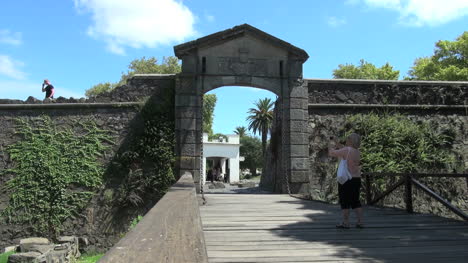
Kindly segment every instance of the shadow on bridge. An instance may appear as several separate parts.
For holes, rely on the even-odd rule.
[[[403,210],[391,208],[365,207],[365,229],[336,229],[335,225],[341,218],[339,206],[321,202],[296,199],[286,195],[262,194],[216,194],[207,196],[207,204],[200,207],[201,215],[209,262],[465,262],[468,255],[468,226],[465,222],[448,219],[426,214],[408,214]]]
[[[304,216],[296,222],[282,225],[277,229],[271,229],[271,233],[289,241],[281,248],[292,247],[295,260],[301,260],[297,258],[304,249],[304,256],[313,254],[315,257],[313,261],[337,260],[343,262],[465,262],[468,255],[468,224],[464,222],[435,216],[427,214],[409,214],[400,209],[389,208],[365,207],[365,229],[355,229],[353,222],[355,215],[351,215],[351,229],[336,229],[334,223],[340,223],[341,211],[338,205],[333,205],[316,201],[296,200],[278,201],[278,203],[293,206],[298,210],[304,210]]]

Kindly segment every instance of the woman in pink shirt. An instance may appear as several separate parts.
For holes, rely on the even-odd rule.
[[[360,155],[359,146],[360,148],[360,136],[354,132],[347,137],[345,147],[335,141],[333,148],[331,144],[329,146],[329,156],[336,157],[346,160],[347,166],[352,178],[353,179],[347,181],[343,184],[338,184],[339,202],[342,210],[343,222],[336,227],[339,228],[349,229],[349,208],[355,210],[357,218],[356,228],[363,228],[363,224],[362,220],[363,214],[362,207],[359,198],[360,194],[361,182]]]

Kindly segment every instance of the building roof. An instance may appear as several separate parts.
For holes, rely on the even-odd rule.
[[[196,51],[200,47],[208,46],[228,41],[232,39],[238,38],[248,34],[260,39],[264,40],[264,41],[280,48],[286,50],[291,54],[299,58],[304,62],[309,58],[307,52],[287,42],[275,37],[248,24],[242,24],[226,30],[211,34],[201,38],[188,42],[175,46],[174,47],[175,55],[179,58]]]

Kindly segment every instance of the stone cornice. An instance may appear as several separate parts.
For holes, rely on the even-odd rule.
[[[206,46],[221,42],[223,42],[242,36],[246,34],[250,34],[271,44],[277,46],[282,49],[287,50],[291,54],[297,57],[304,63],[309,57],[306,51],[295,46],[287,42],[273,36],[252,26],[248,24],[242,24],[226,30],[211,34],[207,36],[188,42],[175,46],[174,47],[174,52],[177,57],[181,59],[184,56],[194,51],[202,46]]]

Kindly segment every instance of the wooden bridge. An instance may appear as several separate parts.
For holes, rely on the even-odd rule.
[[[366,229],[336,229],[335,225],[341,218],[339,206],[335,205],[298,199],[285,195],[266,194],[256,195],[232,194],[205,194],[207,204],[198,206],[197,197],[191,177],[184,175],[144,218],[140,223],[106,254],[99,262],[136,262],[140,263],[153,262],[467,262],[468,254],[468,223],[461,221],[453,220],[425,214],[408,214],[404,210],[385,208],[365,207],[365,217]]]

